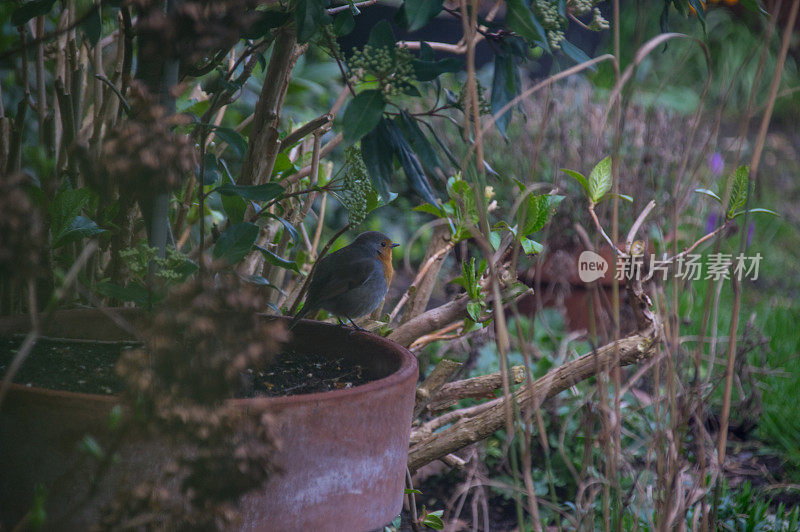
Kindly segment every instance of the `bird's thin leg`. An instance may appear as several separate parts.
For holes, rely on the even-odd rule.
[[[366,330],[356,324],[352,319],[348,317],[347,319],[348,319],[352,326],[356,329],[360,331],[365,331],[366,333]]]

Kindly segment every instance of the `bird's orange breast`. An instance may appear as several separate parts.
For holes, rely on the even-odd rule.
[[[385,252],[380,254],[379,255],[379,260],[381,261],[386,282],[387,288],[390,284],[393,276],[392,253],[391,248]]]

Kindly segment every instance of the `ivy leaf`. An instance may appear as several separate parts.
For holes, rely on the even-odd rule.
[[[262,253],[266,261],[273,265],[299,273],[299,268],[296,262],[282,258],[273,252],[265,248],[256,245],[255,248]]]
[[[611,166],[611,157],[607,156],[599,162],[595,166],[592,170],[588,179],[588,189],[589,199],[595,204],[599,203],[606,194],[610,190],[612,185]]]
[[[745,206],[749,192],[750,185],[749,174],[750,166],[744,165],[738,167],[734,172],[732,177],[733,181],[727,215],[729,219],[733,217],[735,213]]]
[[[349,104],[343,115],[343,125],[344,129],[343,133],[345,145],[348,146],[359,140],[366,134],[374,129],[380,121],[385,107],[385,102],[381,91],[376,89],[371,89],[359,93]]]
[[[549,44],[544,29],[527,4],[524,0],[508,0],[506,4],[507,8],[506,22],[510,30],[538,44],[547,51],[550,52]]]
[[[267,183],[259,185],[246,186],[242,185],[236,185],[227,183],[220,186],[216,189],[221,195],[230,196],[238,196],[247,200],[266,202],[282,197],[285,189],[280,185],[276,183]]]
[[[319,27],[326,25],[330,23],[330,17],[327,12],[324,0],[297,0],[295,11],[295,19],[297,26],[297,38],[299,43],[304,43],[311,39]]]
[[[213,250],[213,257],[216,259],[222,259],[226,261],[230,264],[235,264],[242,260],[252,248],[259,233],[259,228],[255,224],[246,222],[232,225],[221,234]]]
[[[406,22],[408,30],[411,32],[419,30],[442,11],[443,0],[406,0],[404,4]]]

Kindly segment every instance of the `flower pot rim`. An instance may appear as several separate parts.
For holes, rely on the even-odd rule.
[[[376,352],[393,353],[400,358],[400,364],[397,369],[385,377],[349,388],[304,394],[270,397],[227,398],[226,403],[244,407],[251,406],[268,407],[299,403],[343,400],[356,395],[367,394],[380,389],[389,388],[399,385],[417,372],[417,359],[408,349],[391,340],[367,331],[354,330],[348,335],[355,341],[365,341],[376,344]],[[121,394],[96,394],[45,388],[16,383],[9,385],[9,396],[18,394],[35,395],[45,398],[90,402],[105,404],[115,404],[120,402]],[[306,326],[326,328],[337,331],[342,326],[303,318],[299,323]],[[289,321],[291,317],[261,314],[264,319]],[[48,336],[47,339],[62,340],[75,340],[71,338]],[[8,317],[0,317],[1,320]]]

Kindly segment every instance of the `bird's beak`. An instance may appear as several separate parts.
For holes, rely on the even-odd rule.
[[[401,244],[397,243],[392,243],[390,247],[393,248],[397,247]]]

